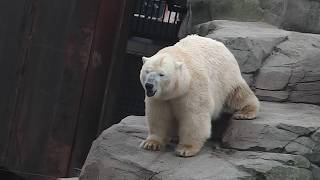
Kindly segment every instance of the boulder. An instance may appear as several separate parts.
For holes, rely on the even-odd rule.
[[[238,62],[245,79],[251,87],[255,90],[257,95],[261,100],[283,102],[296,102],[316,104],[320,104],[320,35],[304,33],[300,33],[282,30],[274,26],[260,22],[239,22],[223,20],[217,20],[198,25],[194,29],[194,33],[223,42],[234,55]]]
[[[308,141],[318,142],[320,136],[319,132],[320,122],[318,118],[320,114],[320,108],[314,105],[298,104],[286,104],[263,102],[261,114],[258,119],[249,121],[221,119],[222,121],[231,123],[223,134],[221,146],[217,141],[209,140],[201,151],[197,156],[186,158],[178,157],[174,155],[174,150],[175,144],[169,144],[165,151],[159,152],[148,151],[139,148],[139,145],[147,135],[147,130],[144,117],[130,116],[124,119],[118,124],[114,125],[102,133],[93,143],[87,158],[81,172],[80,179],[85,180],[106,179],[110,180],[115,179],[156,179],[176,180],[195,179],[207,180],[216,179],[261,179],[284,180],[294,179],[301,180],[315,179],[319,178],[318,165],[310,163],[308,159],[304,157],[304,153],[313,153],[313,151],[300,151],[301,147],[296,148],[288,153],[285,149],[289,143],[294,142],[301,143],[306,148],[314,148],[307,141],[300,141],[299,137],[303,137],[308,138]]]

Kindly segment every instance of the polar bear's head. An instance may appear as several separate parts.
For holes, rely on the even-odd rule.
[[[144,64],[143,65],[140,74],[140,80],[146,94],[146,96],[164,100],[170,99],[175,97],[179,95],[183,92],[181,84],[186,84],[185,78],[190,76],[186,72],[187,70],[182,62],[177,61],[171,56],[167,54],[163,54],[159,55],[155,55],[149,58],[143,57],[142,59]]]

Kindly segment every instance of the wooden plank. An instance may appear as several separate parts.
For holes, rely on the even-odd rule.
[[[13,0],[11,1],[0,1],[0,40],[0,82],[1,86],[0,91],[0,130],[0,166],[6,166],[8,159],[7,155],[12,121],[11,121],[15,111],[15,107],[18,95],[19,82],[23,72],[23,68],[25,52],[25,47],[27,43],[24,37],[28,32],[30,25],[29,20],[26,16],[30,9],[29,6],[30,2],[26,0]]]
[[[76,173],[72,170],[81,168],[88,152],[91,146],[92,141],[96,138],[103,99],[105,86],[106,84],[108,72],[112,67],[110,65],[112,56],[115,51],[113,46],[116,40],[116,36],[120,36],[126,38],[128,32],[121,31],[121,28],[127,27],[121,26],[121,20],[123,16],[127,16],[129,7],[131,9],[133,5],[133,1],[103,0],[100,5],[99,15],[97,20],[96,31],[93,44],[85,87],[80,111],[76,137],[74,144],[74,149],[72,154],[72,158],[70,166],[70,175],[76,175]]]
[[[118,122],[113,119],[112,116],[114,109],[114,104],[116,100],[117,91],[121,82],[119,80],[121,76],[122,69],[121,68],[124,62],[125,53],[128,37],[129,18],[131,17],[132,13],[134,0],[128,0],[124,2],[129,4],[125,6],[126,8],[122,10],[121,22],[123,22],[119,24],[119,33],[117,33],[115,38],[115,42],[112,49],[113,50],[108,72],[108,76],[105,91],[102,110],[100,118],[98,135],[105,129],[113,124]]]
[[[57,178],[52,176],[48,176],[39,174],[35,174],[22,172],[16,171],[10,171],[6,169],[0,169],[0,179],[3,180],[56,180]]]
[[[72,0],[68,1],[62,0],[33,0],[31,15],[33,18],[30,52],[26,59],[25,71],[22,83],[22,88],[19,97],[16,114],[13,120],[13,127],[9,155],[10,162],[8,166],[10,170],[32,174],[44,175],[50,177],[61,177],[66,176],[68,164],[70,157],[79,108],[82,95],[84,80],[87,73],[88,64],[91,46],[94,34],[97,14],[100,0],[89,1],[83,0]]]
[[[50,140],[46,146],[45,155],[42,163],[50,161],[55,169],[46,168],[45,171],[55,175],[59,177],[63,177],[67,175],[69,163],[70,163],[72,148],[74,142],[74,138],[76,138],[76,130],[79,114],[81,102],[84,95],[84,89],[86,76],[88,75],[89,65],[89,60],[92,53],[92,44],[96,28],[96,23],[99,10],[99,5],[101,0],[93,0],[89,1],[85,0],[78,0],[73,14],[71,20],[71,24],[68,31],[69,37],[66,43],[65,49],[73,49],[72,53],[65,54],[64,62],[66,63],[63,81],[57,106],[57,108],[53,124],[49,134]]]

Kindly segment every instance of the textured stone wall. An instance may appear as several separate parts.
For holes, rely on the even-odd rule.
[[[223,42],[234,55],[239,63],[243,76],[261,100],[283,102],[300,102],[320,105],[320,35],[314,34],[286,31],[262,22],[241,22],[222,20],[217,20],[198,25],[193,28],[193,32],[219,41]]]
[[[320,33],[320,0],[222,0],[189,0],[188,5],[188,14],[182,27],[180,36],[182,37],[190,31],[192,26],[214,20],[223,20],[246,21],[259,21],[268,23],[287,30],[293,31],[315,33]]]

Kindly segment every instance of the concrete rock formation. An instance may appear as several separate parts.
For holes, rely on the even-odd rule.
[[[196,25],[214,20],[222,20],[220,19],[239,21],[259,21],[268,23],[287,30],[293,31],[313,33],[320,33],[320,0],[222,0],[189,0],[188,5],[188,13],[182,27],[181,36],[183,36],[190,32],[191,28]]]
[[[320,35],[281,30],[274,26],[259,22],[241,22],[222,20],[216,20],[195,26],[193,31],[203,36],[218,40],[224,43],[235,56],[238,61],[240,68],[243,73],[244,77],[252,88],[256,90],[256,93],[260,100],[283,102],[295,102],[316,104],[320,105]]]
[[[256,150],[260,151],[302,155],[315,164],[320,165],[320,107],[315,105],[306,104],[282,103],[263,102],[261,112],[259,116],[256,120],[250,121],[251,120],[237,121],[233,120],[227,128],[223,136],[222,140],[224,147],[239,150]]]
[[[255,121],[231,121],[231,125],[227,129],[222,137],[223,143],[221,146],[213,141],[209,141],[202,150],[199,155],[189,158],[176,157],[173,151],[175,144],[170,145],[165,152],[154,152],[141,149],[137,146],[145,138],[147,134],[144,117],[131,116],[126,118],[119,123],[104,131],[97,140],[94,141],[82,171],[80,179],[85,180],[89,180],[106,179],[110,180],[117,179],[126,179],[130,180],[151,179],[181,180],[190,179],[212,180],[229,179],[261,179],[284,180],[294,179],[301,180],[310,180],[319,178],[319,167],[311,162],[307,159],[311,157],[306,154],[310,153],[319,159],[318,154],[314,154],[310,144],[299,144],[299,137],[304,137],[309,139],[309,141],[317,141],[319,137],[319,131],[320,123],[318,118],[320,114],[320,108],[312,105],[305,105],[302,109],[297,107],[293,108],[293,104],[266,103],[262,103],[262,115]],[[292,151],[286,151],[290,143],[296,143],[300,145]],[[303,113],[306,107],[309,110],[307,114]],[[299,118],[304,119],[305,124],[298,120]],[[299,150],[308,148],[308,152]],[[291,116],[294,116],[296,120],[291,120]],[[290,116],[288,113],[295,112]]]

